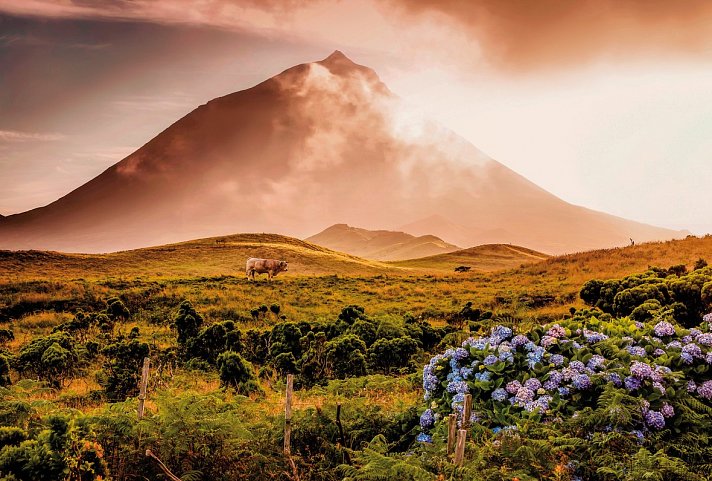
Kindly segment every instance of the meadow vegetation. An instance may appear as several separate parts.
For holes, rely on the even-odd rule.
[[[3,254],[0,305],[0,480],[58,479],[93,480],[167,479],[147,448],[182,480],[285,479],[299,480],[376,479],[575,480],[710,479],[712,410],[705,386],[710,379],[707,311],[712,310],[712,269],[702,259],[712,259],[712,238],[696,238],[552,258],[506,271],[458,273],[400,267],[343,256],[335,263],[334,254],[296,241],[292,248],[304,255],[290,265],[290,273],[271,281],[248,282],[240,270],[250,248],[280,257],[283,240],[251,248],[243,235],[232,248],[208,240],[186,243],[187,250],[173,246],[99,256],[31,252]],[[458,396],[466,391],[473,395],[479,418],[471,424],[464,466],[455,467],[446,453],[443,417],[458,410]],[[500,392],[512,381],[550,381],[554,371],[580,367],[572,361],[583,362],[591,391],[582,377],[572,394],[539,393],[531,400]],[[285,375],[296,376],[291,458],[282,454]],[[607,374],[636,378],[633,361],[666,368],[663,381],[641,380],[642,387],[631,390],[607,380]],[[139,420],[136,414],[139,378],[144,357],[152,359],[145,416]],[[531,351],[501,348],[519,334],[533,344]],[[564,356],[562,369],[550,367],[551,355]],[[588,366],[594,356],[605,358],[598,365]],[[588,344],[591,333],[606,336]],[[490,380],[473,377],[490,371]],[[689,393],[683,381],[696,383]]]

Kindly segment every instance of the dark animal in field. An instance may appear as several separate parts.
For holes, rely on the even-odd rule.
[[[246,263],[246,274],[248,279],[253,280],[255,279],[255,274],[267,274],[269,281],[280,272],[286,272],[288,269],[288,263],[285,261],[273,259],[269,259],[249,258]]]
[[[455,272],[469,272],[471,269],[471,267],[469,266],[459,266],[454,269]]]

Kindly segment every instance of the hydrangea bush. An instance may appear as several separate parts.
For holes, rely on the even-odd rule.
[[[604,390],[619,389],[640,399],[640,416],[628,423],[632,433],[642,439],[647,433],[666,429],[679,429],[674,405],[681,397],[692,396],[708,405],[712,404],[712,334],[710,330],[712,314],[707,314],[698,328],[682,329],[665,320],[645,324],[627,319],[600,320],[593,315],[583,316],[534,329],[525,334],[516,334],[509,327],[499,326],[493,327],[489,336],[468,339],[460,346],[433,357],[423,370],[423,386],[429,407],[422,413],[420,441],[429,441],[431,428],[450,413],[456,413],[461,424],[464,395],[470,392],[474,403],[471,422],[482,424],[496,432],[502,429],[514,429],[517,419],[525,418],[552,422],[567,416],[574,416],[585,407],[595,407]]]

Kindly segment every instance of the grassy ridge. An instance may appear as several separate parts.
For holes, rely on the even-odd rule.
[[[373,275],[386,272],[396,272],[400,269],[380,263],[337,252],[294,238],[273,234],[241,234],[235,235],[202,239],[167,245],[106,254],[73,254],[39,251],[0,251],[0,278],[17,280],[45,278],[102,278],[108,276],[166,278],[233,275],[238,276],[243,275],[245,262],[250,257],[273,258],[288,260],[291,271],[304,275],[336,274],[351,275]],[[292,275],[288,272],[279,275]]]
[[[389,264],[399,267],[414,268],[430,270],[446,271],[451,272],[460,265],[471,266],[474,270],[487,272],[514,268],[524,264],[528,264],[545,260],[551,256],[524,247],[502,244],[487,244],[453,252],[420,258],[393,262]]]

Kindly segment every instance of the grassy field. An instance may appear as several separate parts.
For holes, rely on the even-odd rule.
[[[149,420],[134,427],[137,436],[126,441],[133,451],[114,451],[110,467],[117,479],[133,479],[120,475],[124,460],[143,451],[143,432],[152,432],[150,443],[179,474],[197,466],[208,475],[220,465],[212,455],[200,460],[185,454],[171,458],[181,437],[170,433],[170,429],[219,437],[228,431],[237,437],[229,443],[245,443],[256,466],[264,460],[253,454],[267,448],[274,469],[281,461],[278,438],[284,386],[282,376],[268,373],[258,379],[264,394],[247,399],[221,389],[217,370],[191,370],[180,363],[168,364],[161,360],[176,349],[176,332],[171,326],[181,302],[188,299],[204,318],[204,326],[230,319],[244,333],[253,328],[262,332],[283,321],[334,324],[345,305],[360,305],[378,326],[403,326],[404,314],[412,314],[439,328],[467,302],[500,316],[510,316],[504,322],[524,329],[564,317],[571,307],[584,306],[577,295],[583,283],[591,278],[616,278],[643,271],[649,266],[693,265],[700,257],[712,261],[712,236],[595,251],[550,258],[526,249],[506,245],[484,246],[452,254],[392,264],[368,261],[278,235],[239,235],[103,255],[65,254],[33,251],[0,253],[0,327],[11,329],[15,336],[1,347],[12,358],[34,339],[49,335],[59,325],[72,320],[78,311],[99,312],[106,308],[106,299],[117,296],[132,314],[116,325],[111,339],[99,333],[91,334],[100,344],[124,337],[138,327],[140,341],[149,344],[156,364],[149,383]],[[304,464],[299,470],[316,469],[322,452],[310,452],[312,428],[320,439],[327,434],[336,440],[334,421],[336,403],[342,403],[348,432],[365,434],[351,438],[349,447],[358,448],[378,433],[388,432],[393,444],[407,434],[397,432],[406,412],[410,423],[416,423],[422,397],[416,366],[406,373],[373,374],[297,391],[295,398],[296,439],[304,443],[300,451]],[[100,395],[102,388],[96,376],[107,367],[101,354],[53,389],[22,381],[18,372],[10,372],[14,385],[0,392],[0,404],[28,406],[35,423],[50,413],[77,413],[111,423],[124,408],[134,420],[134,401],[110,407]],[[253,255],[288,259],[291,270],[269,282],[265,278],[249,283],[241,271],[245,258]],[[458,274],[451,271],[453,264],[473,265],[475,259],[484,270]],[[497,265],[512,263],[514,258],[532,260],[529,265],[519,261],[511,269],[482,272]],[[255,317],[256,307],[279,305],[279,316],[269,311]],[[450,335],[447,346],[459,343],[468,333],[461,331]],[[412,365],[422,366],[430,356],[424,352]],[[211,423],[228,415],[233,417],[214,427]],[[253,447],[254,438],[262,439],[268,445]],[[235,460],[234,451],[226,451],[225,460]],[[136,466],[132,472],[155,468]],[[340,450],[331,454],[342,460]]]

